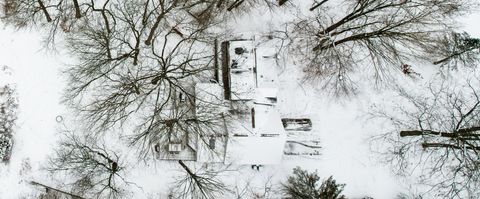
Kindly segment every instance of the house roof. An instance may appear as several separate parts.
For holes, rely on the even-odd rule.
[[[226,148],[220,148],[225,150],[224,160],[228,163],[241,164],[278,164],[282,159],[286,137],[286,133],[283,127],[280,115],[276,107],[278,90],[277,87],[277,66],[275,58],[275,50],[271,48],[262,48],[256,49],[253,40],[236,40],[227,42],[227,56],[228,60],[224,60],[229,65],[225,65],[222,69],[229,76],[224,76],[225,95],[231,94],[230,108],[235,112],[233,121],[229,122],[227,128],[228,134],[228,142],[226,139]],[[224,88],[216,84],[197,84],[196,92],[197,98],[197,106],[201,107],[203,103],[217,101],[223,99],[222,90]],[[198,156],[211,157],[211,155],[203,152]],[[197,109],[197,114],[202,114],[206,110]],[[212,98],[204,95],[206,94],[216,96]],[[199,146],[199,150],[208,151]]]
[[[261,136],[263,134],[269,134],[286,135],[285,131],[282,124],[280,115],[278,111],[275,106],[264,104],[253,104],[251,107],[250,113],[242,114],[236,117],[230,126],[231,130],[228,132],[233,135]]]
[[[219,118],[219,114],[227,111],[227,107],[224,102],[223,93],[223,88],[219,84],[215,83],[199,83],[195,85],[195,95],[196,115],[200,117],[204,117]],[[226,146],[227,134],[225,129],[225,134],[221,135],[214,132],[211,136],[201,135],[196,135],[199,136],[197,143],[197,161],[202,162],[224,162]],[[211,148],[210,144],[214,144],[213,148]],[[211,143],[210,142],[212,138],[214,141]]]
[[[202,162],[214,162],[223,163],[225,160],[226,150],[228,137],[227,136],[217,135],[219,136],[204,137],[200,138],[198,142],[197,155],[197,161]],[[213,148],[209,145],[213,143]]]
[[[195,85],[195,107],[196,115],[202,115],[214,113],[216,114],[222,112],[222,110],[226,108],[224,101],[223,92],[223,88],[219,84],[215,83],[199,83]]]
[[[228,142],[227,148],[226,163],[241,164],[253,164],[262,165],[275,164],[279,164],[282,160],[286,137],[284,136],[274,137],[270,137],[250,136],[248,137],[231,137]]]
[[[277,88],[278,80],[277,63],[276,58],[276,53],[275,48],[261,47],[256,49],[256,73],[257,87],[262,88]]]
[[[255,66],[255,49],[254,44],[252,40],[244,40],[240,41],[231,41],[229,47],[228,51],[230,60],[230,84],[232,94],[231,99],[234,100],[248,100],[252,99],[255,91],[256,83],[254,70]],[[235,52],[238,47],[244,49],[244,53],[238,54]]]
[[[277,102],[278,89],[276,88],[257,88],[255,94],[255,98],[254,100],[256,104],[260,104],[275,105]]]
[[[254,111],[253,118],[255,122],[255,128],[253,128],[251,114],[241,120],[236,120],[229,132],[231,136],[228,143],[226,161],[230,163],[241,164],[278,164],[282,158],[286,137],[286,133],[281,122],[280,115],[274,106],[261,104],[254,104],[253,107]]]

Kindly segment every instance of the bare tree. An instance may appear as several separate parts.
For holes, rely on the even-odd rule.
[[[131,142],[139,147],[143,155],[164,137],[173,133],[188,131],[197,135],[215,135],[224,124],[224,117],[220,114],[199,117],[192,114],[199,107],[195,107],[194,85],[198,82],[208,82],[213,76],[213,42],[220,34],[213,28],[234,14],[242,13],[261,3],[269,3],[269,0],[241,1],[197,0],[193,1],[179,0],[162,0],[158,1],[146,0],[128,1],[112,0],[102,1],[80,0],[76,1],[54,0],[34,2],[21,0],[17,1],[4,0],[5,21],[18,26],[40,25],[50,27],[49,38],[54,38],[60,31],[64,36],[70,53],[78,59],[78,63],[65,71],[69,78],[69,85],[64,100],[77,109],[95,131],[100,132],[122,124],[127,121],[135,121],[136,131]],[[67,18],[71,25],[64,29],[57,20]],[[22,23],[15,23],[21,19]]]
[[[205,138],[223,131],[226,116],[221,114],[195,115],[195,106],[194,85],[199,82],[208,82],[213,76],[213,41],[223,35],[215,28],[234,16],[247,12],[259,4],[272,6],[276,1],[266,0],[243,1],[233,0],[162,0],[158,1],[148,0],[125,1],[115,0],[98,1],[88,0],[40,0],[35,2],[24,0],[13,1],[3,0],[4,21],[18,27],[42,26],[48,28],[47,39],[51,44],[58,33],[64,36],[70,54],[76,57],[79,62],[65,71],[69,78],[69,86],[66,92],[65,101],[74,107],[91,126],[94,131],[99,132],[122,125],[125,121],[134,121],[136,129],[132,136],[132,143],[139,147],[141,154],[146,155],[157,143],[171,139],[172,134],[188,133]]]
[[[55,47],[55,39],[59,34],[63,35],[74,32],[82,32],[87,24],[92,20],[94,21],[99,20],[103,21],[106,32],[119,21],[115,20],[116,7],[121,7],[124,1],[114,0],[97,1],[91,0],[3,0],[1,2],[3,14],[2,18],[4,22],[15,27],[21,28],[28,27],[39,27],[40,29],[47,30],[46,39],[47,47]],[[148,26],[149,35],[144,38],[146,45],[150,43],[158,29],[163,29],[162,24],[177,20],[189,18],[196,21],[190,25],[207,25],[216,24],[234,16],[243,14],[255,7],[259,5],[265,5],[269,7],[273,7],[275,1],[271,0],[255,0],[251,1],[235,0],[162,0],[158,1],[148,0],[137,0],[127,3],[131,6],[134,5],[138,12],[143,12],[141,23]],[[176,31],[181,34],[180,30],[174,29]]]
[[[315,1],[315,2],[309,10],[312,11],[313,11],[323,5],[329,1],[330,0],[322,0],[319,2]]]
[[[212,199],[224,196],[228,190],[227,186],[222,182],[221,177],[225,172],[228,172],[228,165],[224,168],[216,168],[219,166],[211,165],[207,166],[206,164],[202,165],[197,169],[193,170],[184,162],[180,160],[178,163],[182,168],[185,173],[184,177],[180,177],[176,182],[173,197],[176,198],[191,198],[208,199]]]
[[[281,198],[282,196],[280,189],[276,183],[272,182],[273,176],[269,176],[264,182],[263,184],[258,184],[252,183],[253,179],[243,179],[245,183],[241,183],[237,182],[233,187],[235,187],[231,189],[232,195],[230,198],[242,199],[243,198],[261,199],[274,198]]]
[[[455,69],[459,66],[472,67],[476,67],[480,60],[479,52],[480,48],[480,39],[476,38],[472,38],[468,33],[464,32],[462,33],[452,32],[449,34],[444,35],[444,37],[439,39],[437,46],[427,53],[435,55],[440,55],[440,57],[432,63],[438,65],[445,66],[448,68]]]
[[[480,147],[480,99],[477,90],[479,81],[471,81],[465,86],[453,86],[447,83],[440,86],[429,85],[429,91],[424,95],[415,95],[399,88],[400,97],[394,105],[389,107],[377,106],[371,114],[376,118],[382,118],[394,127],[394,131],[374,137],[372,146],[384,145],[376,150],[381,152],[386,162],[392,165],[396,173],[400,175],[420,175],[419,183],[431,188],[426,193],[435,197],[450,198],[475,198],[479,196],[477,188],[480,183],[479,163],[480,157],[479,153]]]
[[[117,198],[125,193],[123,187],[129,183],[123,178],[124,166],[119,154],[106,148],[105,144],[100,143],[94,138],[90,136],[77,136],[70,132],[66,132],[65,137],[60,143],[55,152],[55,155],[50,158],[47,170],[59,176],[69,176],[72,180],[66,183],[71,190],[71,193],[90,198]]]
[[[194,86],[196,82],[205,82],[212,78],[212,57],[208,50],[195,46],[198,32],[189,33],[185,31],[181,36],[173,31],[165,32],[157,40],[157,34],[154,38],[155,43],[150,44],[148,48],[141,48],[141,54],[134,48],[130,49],[120,48],[128,51],[119,55],[114,54],[112,59],[108,58],[107,47],[96,50],[89,48],[90,44],[81,42],[90,40],[85,40],[81,37],[72,39],[72,47],[79,56],[84,57],[85,62],[71,68],[68,72],[71,78],[71,86],[67,93],[66,99],[73,103],[92,126],[98,131],[106,130],[130,119],[135,120],[137,128],[136,133],[132,138],[132,144],[138,144],[141,154],[146,155],[156,143],[170,140],[173,134],[189,133],[193,136],[214,134],[223,130],[224,120],[222,114],[205,114],[201,116],[195,114],[197,109]],[[122,36],[120,41],[112,40],[110,44],[117,43],[128,48],[130,41]],[[83,98],[83,94],[94,94],[93,98]]]
[[[45,42],[47,48],[55,48],[55,42],[58,34],[62,34],[80,30],[83,26],[82,18],[90,18],[92,13],[93,1],[85,0],[2,0],[2,20],[7,24],[15,27],[22,28],[40,27],[43,30],[47,31]]]
[[[363,70],[371,70],[378,81],[387,78],[392,70],[399,70],[401,65],[407,63],[413,58],[421,58],[422,52],[435,47],[435,35],[443,34],[451,25],[451,16],[458,15],[469,9],[475,3],[461,0],[407,0],[403,1],[391,0],[346,0],[341,3],[334,1],[320,2],[321,6],[314,8],[315,14],[304,16],[300,16],[294,21],[288,24],[283,36],[290,39],[289,45],[290,52],[300,56],[300,61],[305,64],[304,69],[306,79],[313,80],[320,80],[324,88],[332,89],[337,94],[347,94],[354,93],[357,82],[349,77],[352,72]],[[331,9],[335,6],[341,6],[345,7],[345,11],[340,11],[332,14]]]

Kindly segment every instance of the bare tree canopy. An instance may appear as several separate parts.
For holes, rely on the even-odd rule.
[[[207,101],[197,96],[197,86],[218,77],[218,46],[213,43],[228,34],[229,20],[260,5],[268,7],[294,5],[293,1],[282,0],[54,0],[0,0],[2,8],[2,19],[6,24],[19,28],[36,28],[46,31],[46,47],[55,47],[57,37],[62,39],[68,52],[77,60],[63,71],[69,80],[63,101],[74,108],[93,133],[81,136],[67,132],[51,161],[48,169],[56,174],[65,174],[73,180],[67,184],[73,194],[84,197],[109,198],[121,197],[125,185],[130,184],[122,177],[126,167],[120,154],[110,150],[98,140],[102,133],[115,129],[121,129],[122,137],[126,134],[130,145],[139,152],[138,157],[142,159],[154,151],[160,153],[172,144],[179,147],[179,139],[193,138],[206,145],[215,141],[214,136],[225,136],[229,121],[236,112],[220,95],[206,92],[219,100]],[[306,79],[320,81],[323,88],[331,89],[338,95],[356,93],[356,82],[350,74],[360,71],[372,72],[377,80],[387,79],[392,71],[398,70],[413,75],[409,62],[424,60],[454,68],[460,65],[475,67],[479,59],[480,40],[463,33],[452,33],[454,18],[477,7],[478,3],[469,0],[317,0],[311,2],[308,13],[297,13],[297,18],[287,24],[280,38],[287,42],[288,49],[302,64]],[[449,198],[478,197],[479,178],[480,122],[480,100],[476,82],[458,90],[444,86],[430,88],[428,96],[416,96],[401,90],[399,95],[410,105],[399,104],[395,107],[399,112],[398,116],[379,109],[371,115],[386,119],[396,127],[395,131],[375,138],[389,144],[387,157],[402,174],[420,168],[426,178],[422,179],[440,196]],[[224,170],[177,161],[184,174],[178,181],[174,196],[180,198],[217,198],[230,191],[219,177]],[[297,168],[284,186],[286,198],[345,198],[341,194],[344,185],[338,184],[331,177],[320,185],[318,175]],[[11,127],[15,118],[6,114],[6,119],[0,117],[0,157],[5,156],[4,148],[10,149]],[[11,90],[0,88],[0,97]],[[0,113],[5,112],[1,103]]]
[[[47,42],[52,45],[57,35],[62,35],[67,44],[67,48],[78,62],[64,71],[69,80],[64,101],[76,109],[94,131],[101,132],[121,125],[127,121],[132,121],[136,127],[131,143],[137,145],[142,155],[146,155],[156,143],[170,139],[171,134],[175,134],[188,132],[194,135],[212,135],[224,130],[225,116],[217,112],[200,116],[194,114],[199,107],[195,107],[194,85],[199,82],[207,82],[213,77],[214,49],[213,41],[225,33],[218,33],[218,24],[237,14],[241,14],[260,4],[273,5],[273,1],[265,0],[248,1],[198,0],[193,1],[179,0],[162,0],[158,1],[146,0],[125,1],[115,0],[96,1],[86,0],[71,1],[61,0],[16,1],[4,0],[4,21],[18,27],[44,26],[48,31]]]
[[[395,127],[393,132],[380,135],[374,138],[373,146],[385,145],[380,152],[384,154],[385,161],[392,165],[397,174],[403,175],[420,174],[420,183],[430,187],[428,194],[442,198],[476,198],[480,196],[478,190],[480,183],[479,160],[480,162],[480,98],[478,91],[479,82],[476,78],[464,86],[455,86],[444,84],[440,86],[430,85],[429,92],[424,95],[417,95],[409,93],[404,90],[400,90],[400,100],[393,107],[376,107],[372,113],[375,118],[382,118]]]
[[[178,162],[181,167],[185,173],[185,175],[181,177],[176,181],[173,196],[175,198],[191,198],[208,199],[212,199],[224,196],[228,190],[227,186],[224,184],[220,178],[223,173],[229,171],[225,168],[218,168],[214,165],[210,165],[210,169],[205,165],[200,165],[197,170],[192,170],[187,164],[180,160]]]
[[[47,169],[57,175],[65,175],[71,178],[71,181],[66,182],[72,193],[89,198],[117,198],[124,194],[124,187],[128,184],[123,177],[124,166],[120,159],[120,155],[106,148],[105,144],[98,143],[97,140],[90,136],[78,136],[67,131],[64,138],[61,142],[54,155],[50,160]]]
[[[356,82],[350,78],[351,73],[357,71],[372,70],[376,79],[386,79],[391,71],[400,69],[401,65],[407,63],[413,59],[425,58],[422,53],[427,49],[431,50],[436,47],[436,36],[445,34],[452,25],[452,17],[461,14],[474,7],[475,2],[460,0],[355,0],[345,0],[340,3],[336,1],[320,2],[318,7],[314,7],[314,14],[306,16],[300,16],[294,21],[287,25],[287,30],[284,32],[289,43],[290,52],[298,55],[301,62],[304,66],[305,78],[313,80],[320,80],[325,88],[331,89],[337,94],[349,94],[355,92]],[[345,8],[332,14],[333,6]]]
[[[455,69],[459,66],[472,67],[476,67],[480,60],[480,39],[476,38],[472,38],[469,34],[465,32],[460,33],[454,32],[449,33],[440,38],[438,42],[436,48],[426,52],[435,55],[440,55],[432,64],[438,65],[445,66],[449,68]]]
[[[58,31],[68,33],[75,31],[82,31],[85,21],[101,19],[105,22],[104,26],[114,25],[117,21],[113,19],[117,8],[123,5],[125,1],[113,0],[105,0],[101,1],[87,0],[1,0],[3,17],[2,18],[6,23],[20,28],[34,26],[38,25],[43,28],[50,28],[49,38],[53,38]],[[270,7],[274,5],[275,0],[255,0],[251,1],[235,0],[162,0],[158,1],[148,0],[134,0],[127,3],[135,5],[140,13],[144,15],[140,23],[149,23],[150,27],[146,43],[150,43],[153,35],[171,16],[180,17],[185,14],[186,17],[195,19],[197,24],[209,24],[218,22],[232,16],[243,13],[258,5],[266,5]],[[107,31],[110,27],[105,27]]]

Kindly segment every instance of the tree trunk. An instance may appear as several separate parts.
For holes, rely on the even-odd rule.
[[[213,62],[214,68],[214,78],[217,83],[219,82],[219,74],[218,57],[218,41],[216,38],[214,41],[214,58]]]
[[[194,181],[197,185],[202,194],[202,195],[206,197],[207,195],[203,189],[203,187],[202,183],[198,180],[198,176],[191,171],[188,167],[189,166],[186,166],[182,160],[178,160],[178,162],[182,167]]]
[[[289,0],[279,0],[279,6],[281,6],[287,2]]]
[[[172,30],[172,31],[181,37],[184,38],[184,36],[182,32],[177,29],[178,28],[173,27]]]
[[[49,13],[48,12],[44,4],[43,4],[42,0],[37,0],[38,4],[39,2],[40,7],[44,14],[46,18],[47,22],[51,22],[52,20]]]
[[[165,14],[163,11],[156,19],[156,20],[152,28],[151,29],[149,34],[146,40],[145,39],[145,43],[148,47],[148,45],[151,45],[151,43],[155,34],[157,27],[158,29],[159,24],[163,18]]]
[[[415,136],[428,135],[437,135],[442,137],[453,138],[462,137],[460,138],[471,137],[479,138],[480,134],[471,132],[480,131],[480,127],[471,127],[469,128],[463,128],[451,133],[449,132],[442,132],[427,130],[419,131],[421,130],[401,131],[400,132],[400,136],[403,137]]]
[[[148,8],[150,0],[146,0],[148,1],[145,3],[143,16],[142,17],[142,24],[144,27],[147,23],[147,16]]]
[[[231,4],[227,9],[227,11],[230,11],[239,6],[245,1],[243,0],[237,0]]]
[[[463,136],[478,136],[476,137],[480,136],[480,134],[470,133],[476,131],[480,131],[480,126],[477,127],[464,128],[460,129],[459,129],[456,131],[457,133],[462,135]]]
[[[324,0],[320,2],[310,8],[309,10],[312,11],[319,7],[328,1],[330,0]]]
[[[224,1],[225,0],[219,0],[216,5],[217,8],[220,8],[222,5]]]
[[[419,136],[424,134],[424,131],[412,130],[414,131],[400,131],[400,136],[403,137],[415,136]]]
[[[151,45],[151,43],[155,34],[156,30],[158,27],[161,21],[165,16],[171,10],[176,7],[177,3],[177,0],[174,0],[168,8],[163,7],[163,4],[161,10],[161,14],[157,17],[155,22],[148,36],[146,41],[145,42],[146,46]]]
[[[178,162],[187,173],[191,176],[197,176],[187,167],[189,166],[186,166],[182,160],[178,160]]]
[[[464,149],[464,148],[469,150],[473,150],[477,151],[480,150],[480,147],[472,146],[467,146],[463,147],[451,144],[439,143],[422,143],[422,147],[426,149],[427,148],[445,148],[460,149]]]
[[[135,39],[137,40],[136,43],[133,56],[133,64],[134,66],[138,65],[138,58],[140,51],[139,44],[140,46],[140,35],[137,35],[139,36]]]
[[[81,14],[80,6],[79,5],[78,0],[73,0],[75,11],[75,16],[77,19],[81,18],[82,15]]]
[[[462,54],[467,52],[470,51],[477,49],[479,48],[477,47],[471,47],[467,49],[463,49],[465,50],[459,52],[455,52],[448,56],[440,60],[433,62],[434,65],[438,65],[439,64],[447,61],[457,56],[463,55]]]
[[[231,93],[230,74],[230,63],[229,61],[230,59],[228,50],[229,46],[229,42],[222,42],[221,46],[222,58],[222,79],[224,90],[224,96],[226,100],[230,100],[231,98]]]
[[[461,55],[458,53],[454,53],[456,54],[453,54],[442,59],[437,61],[433,62],[434,65],[438,65],[439,64],[447,61],[456,56]]]

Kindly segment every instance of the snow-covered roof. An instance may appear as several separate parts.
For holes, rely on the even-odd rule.
[[[230,71],[229,76],[231,96],[232,100],[257,100],[261,103],[272,103],[271,100],[265,98],[276,98],[276,90],[278,82],[277,64],[275,59],[276,55],[275,49],[266,47],[259,48],[255,48],[255,44],[253,40],[236,40],[234,41],[230,41],[228,50],[229,56],[229,69]],[[241,53],[237,52],[239,49],[243,49]]]
[[[257,88],[256,91],[254,100],[256,104],[262,104],[275,105],[277,101],[278,89],[276,88]]]
[[[240,112],[229,127],[229,140],[227,145],[226,162],[237,164],[276,164],[280,162],[282,157],[286,138],[286,134],[282,124],[280,115],[276,107],[278,90],[277,87],[277,74],[275,56],[275,49],[271,48],[255,48],[255,44],[253,40],[234,40],[229,42],[228,47],[228,82],[230,88],[226,87],[231,93],[232,107],[238,107]],[[269,149],[264,149],[267,144]]]
[[[227,111],[227,107],[224,102],[223,92],[223,88],[217,83],[199,83],[195,85],[195,97],[196,115],[200,117],[207,117],[218,118],[218,115],[222,113]],[[197,161],[202,162],[224,162],[226,142],[227,138],[226,131],[224,135],[219,135],[213,134],[210,136],[199,137],[197,145]]]
[[[200,139],[199,139],[197,151],[197,161],[200,162],[214,162],[223,163],[225,160],[225,156],[227,144],[228,136],[218,135],[216,136],[208,137],[204,137]]]
[[[229,132],[230,134],[243,135],[253,136],[265,134],[278,135],[284,135],[286,134],[282,124],[280,115],[278,111],[274,106],[266,104],[253,104],[251,112],[247,114],[243,114],[236,119],[233,123],[232,128]]]
[[[275,61],[276,53],[275,48],[263,47],[261,47],[256,49],[256,73],[257,87],[262,88],[276,88],[278,83],[278,79],[277,66],[276,59]]]
[[[195,85],[195,98],[196,116],[201,115],[209,113],[221,113],[218,111],[225,108],[223,100],[224,99],[223,94],[223,88],[219,84],[215,83],[199,83]]]
[[[263,134],[271,134],[284,135],[286,134],[282,124],[280,115],[277,109],[273,106],[267,105],[256,104],[254,105],[255,115],[254,117],[255,121],[255,126],[254,131],[258,134],[262,135]]]
[[[230,60],[229,59],[230,67],[230,84],[232,94],[231,99],[234,100],[248,100],[253,99],[256,85],[255,75],[254,71],[255,65],[255,49],[254,44],[252,40],[242,40],[238,41],[232,41],[230,42],[228,51]],[[235,52],[238,48],[243,48],[243,52],[239,54]]]
[[[266,137],[256,136],[242,137],[234,136],[229,139],[228,144],[227,150],[226,163],[241,164],[254,164],[258,165],[279,164],[282,160],[283,152],[286,138],[285,136],[273,137]]]
[[[236,120],[229,131],[230,135],[230,139],[227,146],[227,155],[226,162],[238,164],[277,164],[281,161],[286,138],[286,133],[281,122],[280,114],[274,106],[262,104],[254,104],[252,113],[244,115],[241,120]]]

